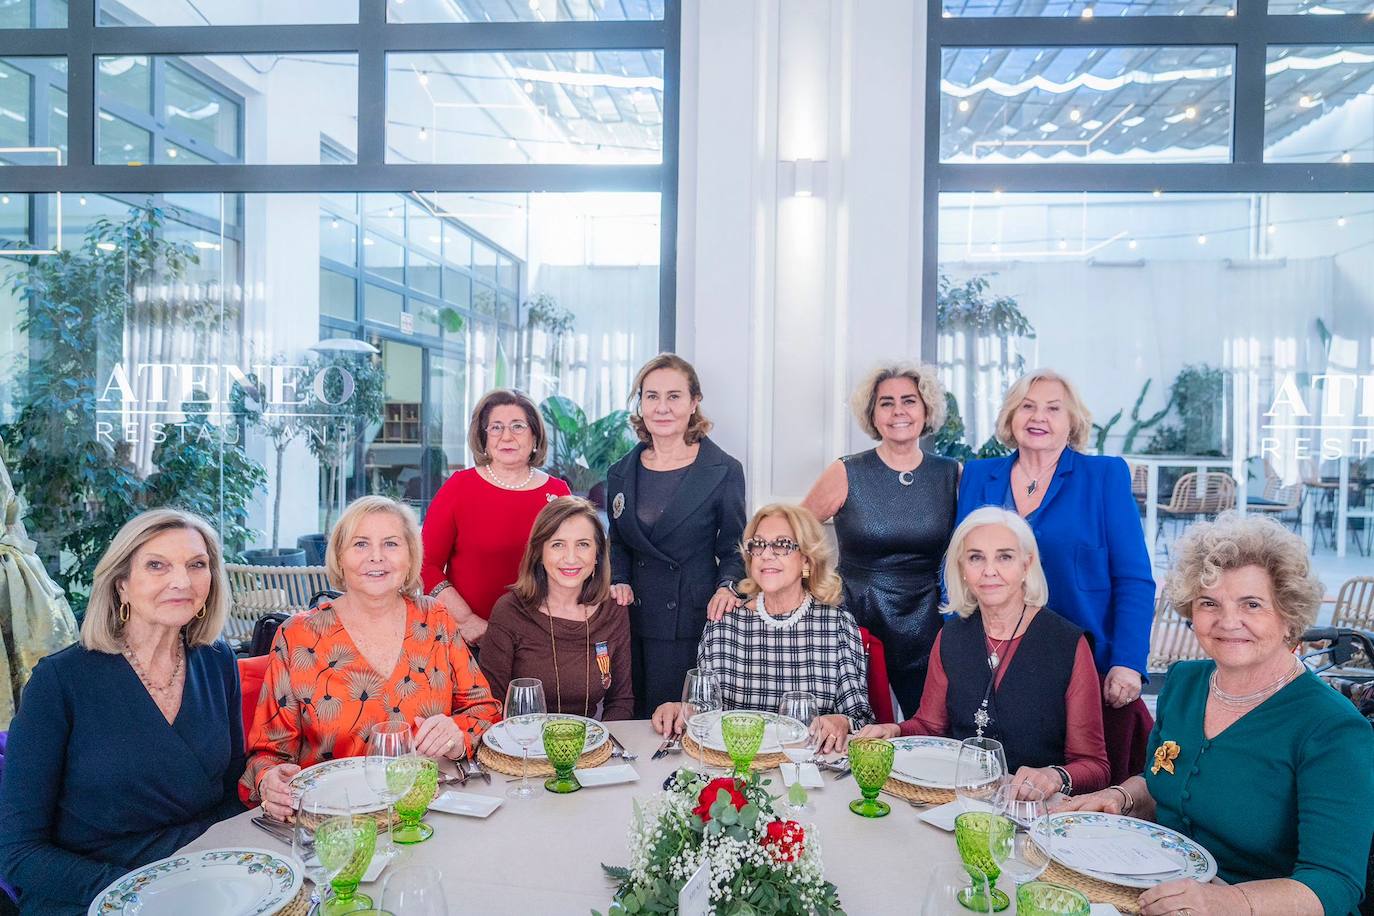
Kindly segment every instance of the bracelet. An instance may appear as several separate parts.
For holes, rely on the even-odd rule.
[[[1073,784],[1072,777],[1064,766],[1052,765],[1049,768],[1053,770],[1060,776],[1062,784],[1062,792],[1066,795],[1073,796]]]
[[[428,593],[428,597],[437,599],[440,594],[445,590],[451,587],[451,583],[447,580],[442,580],[433,587]]]
[[[1112,785],[1106,788],[1110,790],[1115,790],[1122,795],[1123,801],[1122,815],[1128,815],[1133,810],[1135,801],[1129,792],[1119,785]]]
[[[1241,895],[1247,904],[1250,916],[1255,916],[1255,910],[1253,903],[1244,889],[1243,885],[1234,885],[1235,889],[1240,892]]]

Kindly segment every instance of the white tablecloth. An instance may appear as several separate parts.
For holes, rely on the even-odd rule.
[[[593,908],[605,912],[614,891],[599,864],[628,864],[627,833],[634,798],[646,799],[661,789],[664,778],[689,759],[678,753],[653,762],[649,757],[660,742],[647,721],[610,723],[611,730],[626,747],[640,755],[633,765],[641,777],[638,782],[583,790],[564,797],[543,791],[530,800],[508,799],[486,820],[431,811],[425,819],[435,829],[431,840],[406,848],[375,883],[361,886],[379,902],[385,875],[399,864],[432,864],[442,870],[448,903],[455,914],[576,914],[586,916]],[[926,876],[936,864],[959,861],[952,835],[918,820],[919,811],[897,798],[882,796],[893,807],[890,816],[872,821],[852,814],[846,805],[860,794],[852,778],[835,780],[826,772],[823,788],[810,793],[817,810],[811,817],[821,840],[826,877],[837,885],[843,905],[850,915],[918,913],[922,906]],[[216,825],[182,851],[239,845],[278,850],[282,845],[249,822],[255,810]],[[503,775],[493,772],[491,786],[473,778],[463,787],[451,785],[442,788],[502,797],[508,786]],[[779,773],[774,769],[772,792],[784,794]]]

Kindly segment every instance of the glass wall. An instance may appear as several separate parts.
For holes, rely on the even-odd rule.
[[[356,3],[312,0],[256,4],[162,0],[73,0],[70,15],[129,28],[114,49],[96,28],[92,59],[80,59],[0,33],[0,164],[61,169],[5,168],[9,189],[0,194],[0,454],[30,508],[27,526],[50,570],[81,608],[95,560],[121,524],[142,508],[176,502],[214,519],[234,561],[326,532],[346,501],[371,492],[403,499],[423,514],[448,475],[471,464],[466,440],[470,410],[486,389],[519,385],[568,424],[557,434],[574,444],[582,425],[624,408],[634,370],[659,349],[664,210],[671,212],[676,175],[661,166],[669,81],[662,3],[478,3],[395,6],[393,22],[434,20],[425,37],[448,33],[461,51],[415,52],[384,26],[363,36]],[[522,52],[480,47],[465,31],[472,21],[505,21],[541,31],[554,47],[521,40]],[[231,44],[190,56],[164,46],[162,26],[236,25]],[[67,3],[0,3],[0,28],[62,26]],[[255,44],[319,46],[311,30],[320,27],[381,52],[249,53]],[[562,448],[547,468],[585,493],[598,474],[574,448]],[[624,51],[622,35],[601,36],[598,23],[642,30],[641,50]],[[579,51],[547,23],[578,20]],[[73,110],[90,130],[91,142],[71,143]],[[68,71],[73,62],[91,66],[85,84]]]
[[[1050,0],[947,0],[930,21],[942,77],[926,98],[941,107],[926,140],[939,146],[926,178],[941,189],[927,204],[927,322],[927,356],[938,362],[955,407],[938,447],[965,458],[1007,452],[994,436],[996,415],[1010,383],[1030,368],[1055,368],[1077,383],[1094,418],[1089,451],[1127,458],[1150,550],[1162,570],[1179,520],[1228,508],[1270,514],[1305,534],[1329,589],[1359,570],[1345,556],[1374,554],[1374,198],[1366,164],[1374,161],[1374,9],[1367,3],[1270,0],[1268,7],[1224,2],[1054,2]],[[1150,44],[1108,19],[1149,16]]]

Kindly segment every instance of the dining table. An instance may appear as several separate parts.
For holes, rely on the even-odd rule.
[[[628,865],[627,837],[636,799],[642,803],[661,791],[665,780],[678,768],[695,763],[685,751],[651,759],[661,740],[647,720],[605,723],[627,751],[639,755],[631,764],[639,776],[636,781],[601,787],[587,787],[566,796],[544,791],[540,777],[537,796],[524,800],[505,798],[508,777],[492,770],[490,784],[471,776],[463,786],[445,784],[439,789],[501,797],[502,805],[485,819],[430,810],[424,819],[435,830],[430,840],[404,848],[375,881],[359,888],[379,902],[387,874],[404,865],[431,865],[441,870],[450,912],[499,914],[588,914],[594,910],[606,913],[613,899],[614,883],[604,875],[601,865]],[[886,818],[866,819],[849,812],[848,803],[861,795],[852,777],[832,778],[831,772],[822,772],[823,788],[808,790],[815,812],[797,817],[820,842],[825,876],[837,886],[843,907],[852,916],[920,913],[925,892],[922,876],[939,864],[959,862],[953,834],[919,820],[922,811],[901,798],[884,796],[892,811]],[[253,825],[258,808],[216,824],[179,852],[242,846],[289,853],[289,847]],[[766,772],[773,794],[786,796],[778,769]],[[607,764],[623,763],[615,756]]]

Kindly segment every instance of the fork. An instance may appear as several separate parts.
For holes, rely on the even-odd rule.
[[[613,746],[612,756],[617,757],[628,762],[637,759],[638,754],[630,751],[608,730],[607,733]]]

